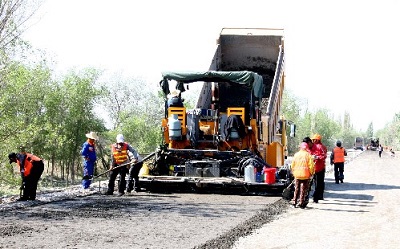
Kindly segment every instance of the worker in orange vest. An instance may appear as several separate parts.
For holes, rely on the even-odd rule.
[[[334,169],[335,183],[339,185],[339,180],[342,184],[343,183],[344,177],[344,173],[343,175],[344,170],[345,156],[347,156],[347,151],[342,147],[342,143],[338,140],[336,143],[336,147],[334,148],[330,157],[330,165],[334,164]]]
[[[108,189],[105,195],[113,195],[115,185],[115,181],[119,173],[120,177],[118,188],[119,196],[125,195],[126,184],[128,187],[127,192],[131,192],[133,189],[133,179],[135,182],[135,187],[139,189],[139,179],[138,175],[142,165],[141,158],[137,152],[129,143],[125,142],[123,134],[118,134],[116,138],[116,142],[111,146],[112,160],[110,168],[111,171],[108,185]],[[125,178],[127,173],[129,173],[128,185],[126,183],[126,179]],[[124,165],[127,166],[120,167]]]
[[[8,155],[10,164],[14,162],[18,164],[20,171],[22,180],[21,189],[21,195],[18,201],[35,200],[36,198],[36,194],[38,182],[44,170],[44,164],[42,160],[38,157],[30,153],[27,153],[24,147],[20,145],[20,153],[15,153],[13,152]]]

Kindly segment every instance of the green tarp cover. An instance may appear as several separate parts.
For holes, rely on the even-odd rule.
[[[180,83],[189,83],[201,81],[208,82],[230,82],[240,84],[244,84],[248,86],[252,87],[254,96],[261,98],[263,94],[263,80],[261,76],[256,73],[248,71],[208,71],[204,72],[166,72],[162,73],[163,79],[170,80],[174,80]],[[178,90],[181,86],[177,86]]]

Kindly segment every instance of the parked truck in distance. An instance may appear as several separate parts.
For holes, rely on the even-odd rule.
[[[284,48],[284,37],[282,29],[232,29],[226,28],[221,31],[215,53],[208,70],[200,72],[186,72],[178,71],[162,73],[160,85],[165,101],[165,114],[161,121],[162,142],[149,165],[149,174],[140,177],[141,185],[152,191],[162,190],[199,192],[222,190],[244,192],[281,190],[289,184],[291,176],[285,161],[287,150],[287,135],[289,129],[294,136],[295,130],[280,112],[285,79],[284,68],[285,57]],[[188,109],[179,101],[168,101],[172,91],[170,87],[174,81],[178,94],[173,97],[178,98],[189,89],[189,84],[203,84],[195,109]]]
[[[361,137],[356,137],[355,139],[354,148],[355,150],[359,150],[363,151],[364,149],[364,139]]]
[[[369,150],[376,151],[379,145],[379,138],[371,137],[370,140],[370,144],[369,142],[368,148]]]

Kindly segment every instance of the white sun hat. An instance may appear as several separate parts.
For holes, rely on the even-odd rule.
[[[91,131],[90,133],[86,134],[86,137],[90,139],[98,140],[98,136],[97,136],[96,132]]]
[[[168,93],[168,98],[177,97],[179,97],[180,93],[180,90],[176,90],[178,89],[171,91],[169,95]]]

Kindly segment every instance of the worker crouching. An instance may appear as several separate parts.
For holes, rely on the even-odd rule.
[[[20,171],[22,180],[20,197],[17,201],[36,200],[36,193],[39,180],[44,170],[44,164],[41,158],[37,157],[38,156],[32,154],[25,151],[24,147],[20,146],[20,153],[15,153],[13,152],[8,155],[10,164],[14,162],[19,166]]]

